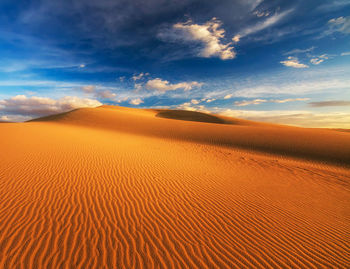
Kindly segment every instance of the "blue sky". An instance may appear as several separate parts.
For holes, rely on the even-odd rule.
[[[19,121],[81,107],[108,104],[145,108],[152,107],[206,111],[249,119],[311,127],[350,128],[350,0],[271,1],[265,0],[188,0],[176,1],[154,0],[144,1],[104,0],[20,1],[0,0],[0,121]]]

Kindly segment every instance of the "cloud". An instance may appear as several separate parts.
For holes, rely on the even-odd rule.
[[[93,95],[95,98],[108,99],[114,100],[115,99],[117,95],[111,91],[107,89],[103,90],[104,87],[100,87],[100,89],[93,85],[85,85],[87,86],[82,86],[81,89],[84,92],[88,94],[93,94]]]
[[[224,96],[224,99],[229,99],[234,95],[232,94],[228,94]]]
[[[81,87],[82,91],[86,93],[91,93],[95,92],[96,88],[96,87],[92,85],[89,85]]]
[[[264,103],[283,103],[299,101],[305,101],[310,99],[308,98],[288,98],[286,99],[259,99],[249,100],[237,101],[233,104],[236,106],[243,106],[254,105],[258,105]]]
[[[298,58],[290,56],[286,59],[288,60],[281,61],[280,63],[288,67],[299,68],[307,68],[310,66],[300,63],[299,62]]]
[[[271,14],[270,13],[269,11],[261,11],[255,10],[257,11],[253,12],[253,14],[260,18],[261,17],[267,17]]]
[[[102,90],[104,91],[100,91],[96,92],[95,96],[98,98],[107,99],[114,99],[117,95],[109,90]]]
[[[129,103],[133,105],[141,105],[139,104],[144,103],[140,98],[136,98],[136,99],[129,100],[131,101]]]
[[[241,101],[237,101],[233,104],[236,106],[241,106],[256,105],[267,102],[267,100],[263,99],[257,99],[248,101],[247,100]]]
[[[350,54],[350,52],[345,52],[341,53],[341,56],[349,56]]]
[[[289,55],[298,54],[311,52],[317,47],[312,46],[312,47],[305,49],[294,49],[290,51],[284,53],[283,55]]]
[[[192,99],[191,102],[192,104],[196,105],[200,103],[201,102],[195,99]]]
[[[294,95],[301,94],[313,93],[318,92],[336,91],[340,89],[349,89],[350,81],[349,79],[345,79],[331,79],[323,81],[319,79],[317,80],[307,81],[292,83],[280,83],[279,85],[271,84],[267,84],[259,86],[242,88],[234,92],[233,96],[238,97],[246,97],[251,98],[269,95],[290,94]]]
[[[335,32],[341,32],[345,34],[350,34],[350,16],[348,17],[342,17],[334,18],[328,21],[328,23],[330,27],[330,33]]]
[[[66,96],[57,100],[49,98],[32,96],[33,97],[28,97],[24,95],[18,95],[11,98],[7,99],[0,100],[0,113],[2,114],[7,113],[11,115],[24,116],[43,116],[60,113],[78,108],[85,107],[96,107],[102,105],[99,101],[91,99],[75,97],[73,96]]]
[[[139,80],[143,78],[144,78],[144,77],[149,75],[149,73],[144,73],[142,72],[137,75],[136,74],[132,76],[132,79],[135,81]]]
[[[290,125],[306,127],[323,128],[350,128],[350,113],[335,112],[329,113],[316,113],[308,111],[265,111],[243,110],[237,110],[227,109],[220,112],[220,114],[233,117],[241,118],[249,120],[269,122],[273,123]]]
[[[322,54],[324,55],[316,56],[312,56],[315,58],[310,59],[310,62],[315,65],[317,65],[323,62],[328,59],[329,59],[329,56],[326,54]]]
[[[269,17],[262,22],[260,22],[252,26],[248,27],[244,29],[234,36],[232,40],[239,40],[244,37],[248,35],[254,34],[265,29],[270,27],[276,24],[280,21],[295,9],[290,9],[280,13],[277,13]]]
[[[33,117],[21,115],[2,115],[4,116],[0,116],[0,122],[22,122],[30,120]]]
[[[193,104],[190,102],[186,102],[184,103],[174,107],[176,109],[191,111],[199,111],[203,112],[210,113],[210,111],[206,109],[206,107],[202,105],[197,105]]]
[[[321,107],[338,106],[350,106],[350,101],[322,101],[318,102],[311,102],[307,104],[311,106],[314,107]]]
[[[236,54],[233,47],[231,42],[225,44],[221,42],[225,37],[225,30],[221,28],[223,23],[215,17],[203,24],[195,24],[190,20],[184,23],[176,23],[169,29],[164,30],[158,35],[161,39],[176,42],[178,41],[186,43],[199,43],[200,45],[199,52],[197,52],[197,56],[208,58],[213,57],[217,57],[223,60],[226,60],[235,58]]]
[[[148,80],[145,86],[149,90],[155,90],[160,92],[164,92],[173,90],[182,89],[186,91],[190,90],[194,87],[200,87],[204,84],[195,81],[191,82],[183,82],[175,84],[171,84],[169,81],[160,79],[161,78],[155,78],[157,79]]]

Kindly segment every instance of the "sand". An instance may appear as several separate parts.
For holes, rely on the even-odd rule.
[[[306,268],[348,268],[350,264],[350,133],[333,130],[309,129],[253,122],[213,115],[163,110],[146,110],[104,106],[97,108],[86,108],[25,123],[0,124],[0,268],[274,268],[279,267]]]

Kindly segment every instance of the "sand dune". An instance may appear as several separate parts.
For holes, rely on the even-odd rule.
[[[175,111],[143,110],[105,106],[95,109],[82,109],[25,123],[0,124],[0,267],[5,268],[279,268],[348,268],[350,261],[350,212],[349,208],[350,196],[350,133],[327,130],[317,130],[258,123],[218,116]]]

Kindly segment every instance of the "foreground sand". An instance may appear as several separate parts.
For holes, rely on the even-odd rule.
[[[350,133],[327,130],[315,130],[257,123],[227,118],[175,112],[106,107],[92,109],[82,109],[32,122],[0,125],[0,268],[235,268],[304,267],[315,268],[348,268],[350,263],[350,168]],[[179,118],[196,121],[173,120]]]

